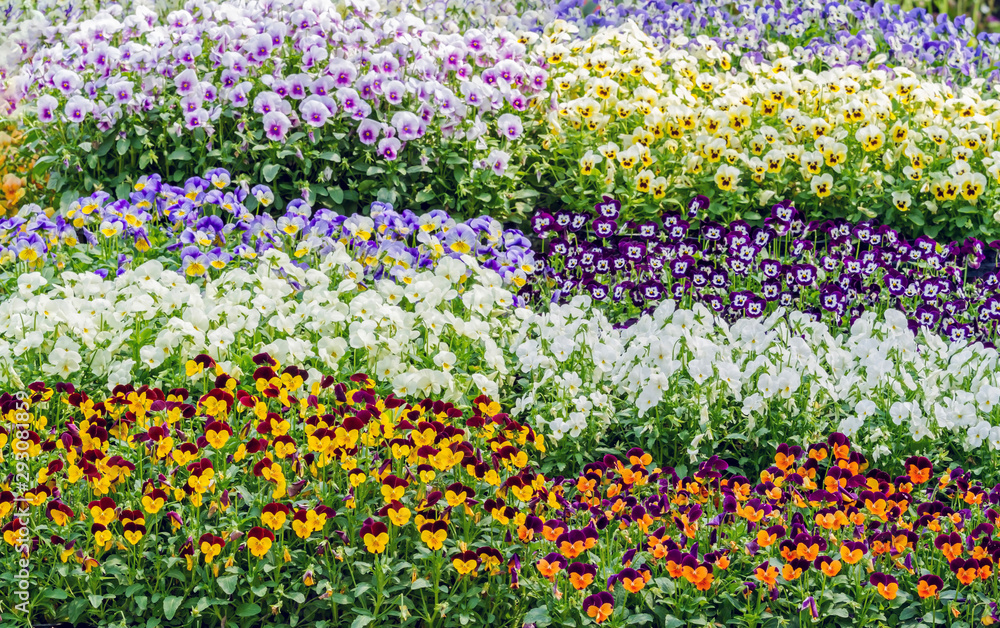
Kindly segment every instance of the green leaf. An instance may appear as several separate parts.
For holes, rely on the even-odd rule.
[[[47,590],[43,593],[44,597],[51,599],[63,600],[67,599],[68,595],[65,590],[61,589],[56,589],[52,588]]]
[[[70,623],[76,624],[80,616],[85,609],[86,602],[82,598],[77,598],[70,602],[67,609],[67,617]]]
[[[262,174],[266,182],[270,183],[274,180],[278,173],[280,168],[280,164],[266,164],[262,169]]]
[[[373,165],[368,168],[366,172],[367,176],[371,176],[384,173],[385,171],[383,167]]]
[[[148,605],[148,598],[144,595],[134,597],[137,605],[140,612],[144,612]]]
[[[532,609],[526,615],[523,623],[528,624],[532,623],[539,627],[548,625],[552,622],[547,605]]]
[[[300,592],[293,592],[291,593],[285,593],[285,597],[286,597],[300,604],[304,604],[306,599],[304,594]]]
[[[342,605],[346,605],[352,603],[353,598],[347,594],[335,593],[330,596],[330,598],[335,604]]]
[[[127,139],[122,138],[117,141],[117,151],[119,155],[123,155],[128,152],[129,148],[129,143]]]
[[[236,615],[240,617],[253,617],[258,616],[261,612],[261,607],[255,603],[245,603],[237,608]]]
[[[371,589],[372,589],[372,585],[368,583],[363,582],[356,587],[354,593],[355,598],[359,598],[366,592]]]
[[[360,615],[351,623],[351,628],[363,628],[375,620],[371,616]]]
[[[126,589],[125,594],[126,597],[132,597],[136,593],[144,589],[146,585],[140,584],[133,584]]]
[[[238,581],[238,575],[227,575],[218,578],[217,582],[221,590],[228,595],[232,595],[236,588]]]
[[[93,594],[89,594],[88,597],[90,603],[95,609],[100,607],[102,602],[103,602],[104,596],[100,595]]]
[[[327,151],[320,153],[318,157],[321,159],[338,163],[342,160],[340,154],[333,151]]]
[[[334,187],[328,188],[328,193],[335,204],[342,204],[344,199],[344,190],[338,186]]]
[[[57,157],[53,155],[47,155],[39,158],[36,161],[32,169],[32,173],[37,176],[42,174],[47,171],[50,165],[57,161]]]
[[[631,625],[634,624],[641,624],[652,623],[654,618],[650,615],[645,613],[633,615],[628,619],[627,624]]]
[[[433,192],[426,190],[422,190],[417,193],[415,199],[416,203],[421,203],[433,200],[435,198],[435,194]]]
[[[184,600],[184,598],[177,596],[169,596],[163,600],[164,613],[164,617],[167,621],[172,620]]]
[[[178,147],[178,148],[168,155],[168,160],[173,161],[181,161],[190,160],[192,156],[190,152],[186,148],[182,147]]]

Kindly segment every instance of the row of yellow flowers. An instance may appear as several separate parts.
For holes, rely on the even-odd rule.
[[[580,174],[565,181],[575,192],[629,194],[655,214],[666,194],[684,199],[698,193],[717,197],[720,207],[733,212],[753,212],[773,197],[794,198],[801,207],[814,207],[825,216],[894,218],[901,212],[916,212],[907,218],[923,225],[924,216],[957,212],[965,227],[969,213],[988,213],[979,199],[992,197],[1000,172],[996,141],[999,102],[970,87],[958,89],[899,68],[886,67],[875,57],[866,66],[806,67],[789,57],[755,63],[746,55],[738,67],[730,67],[730,56],[707,38],[675,41],[664,49],[632,24],[602,29],[588,39],[575,38],[563,23],[554,23],[536,45],[552,66],[555,109],[549,114],[546,146],[554,147],[553,174],[563,167]]]

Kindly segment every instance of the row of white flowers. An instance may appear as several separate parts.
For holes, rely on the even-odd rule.
[[[400,395],[432,395],[459,402],[483,393],[502,400],[552,438],[600,436],[612,423],[642,432],[668,424],[698,427],[692,447],[737,433],[750,440],[761,427],[772,433],[820,434],[833,428],[881,445],[889,438],[962,440],[967,448],[1000,449],[1000,376],[996,350],[977,345],[951,343],[932,333],[911,334],[901,312],[867,313],[841,335],[799,313],[778,311],[767,320],[743,319],[730,326],[703,307],[678,310],[668,301],[627,329],[615,328],[586,296],[543,313],[516,307],[498,275],[470,258],[444,260],[433,270],[420,271],[408,284],[385,279],[368,288],[352,277],[363,275],[345,249],[338,249],[317,268],[302,271],[281,252],[270,251],[252,273],[238,268],[207,281],[190,279],[150,261],[115,278],[64,272],[48,283],[38,272],[19,276],[19,291],[0,302],[0,370],[6,384],[19,386],[32,377],[75,383],[189,385],[185,364],[205,352],[236,377],[253,373],[252,355],[266,351],[283,363],[336,370],[343,376],[365,371]]]
[[[19,292],[0,302],[0,359],[7,382],[18,385],[25,376],[67,381],[106,383],[108,387],[133,382],[168,386],[185,384],[187,361],[202,353],[212,356],[226,372],[238,376],[253,373],[252,356],[265,351],[284,364],[309,365],[346,375],[364,371],[391,385],[399,394],[440,394],[452,400],[483,393],[497,396],[499,380],[506,374],[504,355],[496,342],[508,332],[501,313],[513,309],[513,299],[496,272],[479,267],[473,258],[443,260],[432,270],[420,271],[406,284],[384,278],[370,290],[353,278],[364,276],[360,264],[340,245],[317,269],[301,270],[283,252],[268,251],[253,272],[236,268],[202,283],[150,261],[109,280],[92,273],[61,272],[50,286],[39,272],[19,276]]]
[[[698,423],[692,452],[704,441],[740,433],[751,436],[758,427],[767,426],[772,434],[790,433],[787,422],[794,422],[795,433],[819,435],[832,428],[874,443],[876,455],[887,453],[886,439],[908,435],[914,439],[961,439],[970,450],[986,444],[993,450],[1000,450],[1000,427],[996,409],[1000,396],[1000,371],[997,367],[997,351],[980,345],[957,344],[925,331],[914,337],[900,311],[866,312],[847,333],[832,335],[830,328],[798,312],[779,311],[766,320],[746,318],[730,326],[702,306],[679,310],[669,301],[628,329],[616,329],[592,303],[585,295],[548,312],[525,314],[510,350],[517,360],[516,368],[534,383],[517,401],[514,412],[533,416],[536,425],[546,424],[553,438],[601,432],[625,410],[634,408],[635,429],[640,432],[686,416]]]

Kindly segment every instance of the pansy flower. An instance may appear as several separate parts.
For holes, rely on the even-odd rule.
[[[567,559],[558,553],[551,553],[537,561],[537,567],[540,573],[546,578],[553,580],[558,573],[567,567],[568,563]]]
[[[895,599],[899,590],[898,583],[895,577],[881,572],[874,572],[869,579],[869,583],[876,588],[878,594],[887,600],[891,601]]]
[[[367,551],[374,554],[380,554],[384,552],[388,544],[389,539],[388,530],[384,523],[370,520],[362,527],[360,533],[361,537]]]
[[[262,527],[253,527],[248,534],[246,544],[247,548],[254,557],[263,558],[271,548],[275,539],[274,533]]]
[[[539,211],[532,216],[531,223],[533,231],[538,235],[543,235],[552,230],[557,220],[550,214],[543,211]],[[559,254],[565,254],[565,251],[564,251]]]
[[[456,554],[452,557],[451,564],[460,575],[473,574],[479,565],[479,558],[475,551],[464,551]]]
[[[576,590],[583,590],[592,585],[595,579],[597,571],[597,567],[591,564],[578,562],[571,563],[567,570],[571,586]]]
[[[933,467],[927,458],[916,456],[912,456],[904,462],[907,473],[913,485],[918,486],[927,482],[930,478],[933,471]]]
[[[587,615],[599,624],[608,619],[614,613],[614,598],[607,590],[602,592],[588,596],[583,601],[583,608]]]
[[[617,219],[620,214],[621,206],[621,202],[605,195],[602,201],[595,205],[595,210],[600,217],[607,219],[613,220]]]
[[[287,520],[290,511],[289,507],[283,504],[273,502],[264,506],[261,513],[261,520],[265,526],[276,531],[282,529]]]
[[[204,557],[206,563],[210,564],[215,558],[219,556],[226,543],[225,540],[210,533],[205,533],[199,538],[198,547]]]

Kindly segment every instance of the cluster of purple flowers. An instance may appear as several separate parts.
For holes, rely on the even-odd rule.
[[[980,268],[989,247],[998,248],[1000,241],[987,245],[975,238],[944,244],[923,235],[909,243],[892,228],[869,222],[854,224],[841,220],[805,223],[790,202],[776,203],[762,226],[753,227],[740,219],[727,225],[697,218],[709,206],[707,197],[692,198],[687,215],[666,213],[660,222],[618,224],[621,203],[607,197],[590,213],[538,211],[531,221],[547,264],[539,283],[524,289],[537,299],[552,286],[551,298],[558,302],[585,291],[598,301],[613,301],[623,319],[651,308],[664,299],[701,302],[728,319],[763,316],[779,307],[794,308],[841,325],[851,322],[867,308],[882,310],[893,307],[909,314],[911,327],[938,330],[953,339],[994,339],[1000,317],[1000,273],[992,271],[971,279],[967,270]]]
[[[163,124],[178,137],[203,128],[211,137],[229,117],[238,129],[275,142],[299,141],[323,130],[353,135],[355,144],[372,147],[382,160],[395,161],[410,143],[426,137],[481,145],[485,151],[474,164],[503,172],[509,158],[501,143],[518,140],[522,128],[519,116],[547,86],[547,71],[529,59],[524,45],[510,32],[497,28],[470,29],[456,34],[437,32],[412,15],[392,17],[353,10],[342,16],[333,5],[324,7],[300,0],[287,4],[245,1],[193,3],[162,18],[155,13],[138,9],[122,18],[84,21],[58,45],[43,47],[24,59],[19,72],[11,80],[16,107],[29,108],[29,116],[40,123],[65,122],[71,127],[92,123],[101,135],[120,131],[121,120],[131,118],[145,125]],[[39,45],[25,41],[25,54]]]
[[[67,210],[50,217],[36,205],[19,215],[0,222],[0,265],[4,260],[35,266],[47,263],[73,264],[72,251],[80,244],[88,245],[92,252],[107,256],[110,267],[101,269],[102,274],[121,272],[139,256],[166,254],[176,257],[185,273],[196,276],[242,264],[250,265],[273,249],[284,251],[306,270],[343,244],[361,265],[365,277],[376,281],[386,276],[403,282],[418,269],[436,266],[442,258],[469,255],[485,267],[496,271],[506,284],[519,288],[526,284],[536,267],[530,241],[519,230],[505,229],[498,220],[485,216],[459,223],[441,209],[418,215],[409,210],[396,211],[390,203],[372,203],[367,215],[344,216],[326,208],[314,208],[301,198],[291,201],[277,218],[264,211],[254,213],[247,204],[266,209],[275,199],[268,185],[234,185],[225,169],[214,169],[202,177],[191,177],[182,186],[165,183],[159,175],[144,176],[137,181],[127,198],[115,199],[102,190],[73,202]]]
[[[873,62],[889,66],[902,65],[920,74],[939,75],[962,81],[989,73],[990,84],[1000,83],[1000,73],[995,68],[1000,55],[1000,33],[977,32],[976,24],[967,16],[961,15],[953,20],[946,15],[917,7],[908,10],[894,3],[832,0],[805,3],[779,0],[761,3],[734,2],[730,0],[671,2],[664,0],[628,0],[601,4],[595,11],[587,0],[561,0],[554,9],[555,17],[576,23],[584,33],[596,28],[620,25],[629,20],[635,21],[644,32],[667,44],[686,36],[689,45],[702,47],[709,39],[716,48],[738,57],[744,56],[757,63],[774,55],[767,49],[779,42],[786,44],[791,57],[803,63],[821,62],[832,67]]]

